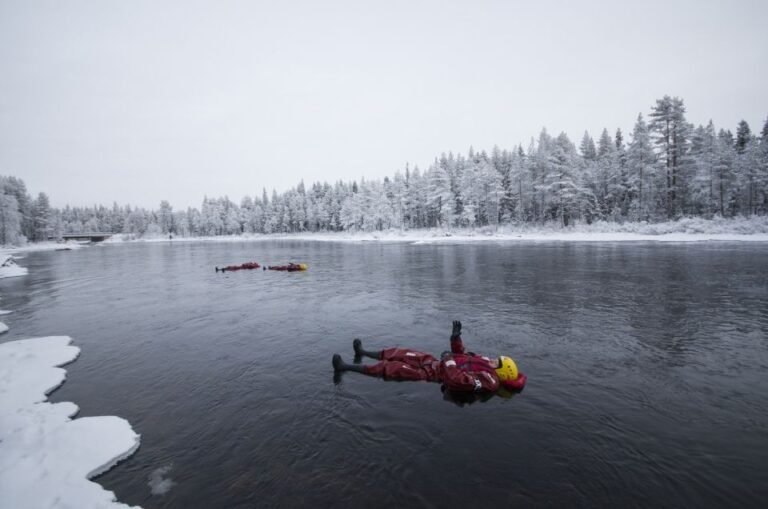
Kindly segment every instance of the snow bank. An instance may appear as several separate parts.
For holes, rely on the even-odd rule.
[[[27,268],[18,266],[15,261],[13,256],[8,254],[0,254],[0,279],[5,278],[21,276],[26,275],[28,272]]]
[[[768,242],[768,216],[730,219],[716,218],[712,219],[688,218],[662,223],[648,223],[644,222],[628,223],[598,222],[590,225],[580,224],[565,228],[555,223],[510,225],[472,229],[428,229],[406,230],[393,229],[379,232],[310,232],[287,234],[248,234],[225,236],[197,237],[174,237],[170,239],[166,236],[144,237],[140,238],[133,235],[116,235],[101,244],[111,244],[127,242],[248,242],[279,239],[339,242],[381,242],[440,243],[495,241],[568,241],[591,242],[644,241],[671,242],[728,241]]]
[[[689,218],[663,223],[624,223],[602,222],[563,227],[553,223],[538,225],[527,224],[467,229],[393,230],[381,232],[351,232],[291,235],[285,237],[317,240],[340,241],[405,241],[417,244],[494,241],[568,241],[591,242],[644,241],[673,242],[721,241],[737,241],[768,242],[768,217],[728,219],[717,218],[713,219]]]
[[[53,404],[46,402],[46,395],[62,384],[65,378],[65,370],[59,367],[76,359],[80,349],[71,345],[71,337],[57,336],[7,342],[0,345],[0,508],[15,509],[57,507],[88,508],[111,508],[128,506],[115,502],[115,495],[89,479],[106,471],[123,459],[131,455],[139,447],[140,439],[126,420],[113,416],[88,417],[71,419],[79,410],[75,404],[67,402]]]
[[[74,241],[69,241],[65,242],[47,242],[29,243],[23,246],[15,247],[10,247],[2,251],[6,253],[17,253],[37,251],[75,250],[84,247],[84,244]]]

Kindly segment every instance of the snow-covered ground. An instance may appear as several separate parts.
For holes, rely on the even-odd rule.
[[[79,409],[74,403],[65,402],[52,404],[45,401],[48,394],[62,384],[65,378],[65,370],[59,367],[76,359],[80,349],[71,345],[72,339],[64,335],[7,342],[0,345],[0,508],[15,509],[54,507],[89,508],[112,508],[129,506],[115,502],[115,495],[90,479],[108,470],[118,462],[132,454],[139,447],[140,437],[123,418],[111,416],[88,417],[72,419]]]
[[[139,436],[124,419],[112,416],[89,417],[73,419],[79,408],[70,402],[52,404],[47,402],[47,395],[64,382],[65,370],[59,367],[76,360],[80,349],[71,345],[72,339],[63,335],[13,341],[0,344],[0,509],[23,509],[64,507],[79,508],[111,508],[128,506],[116,502],[115,495],[90,479],[108,470],[118,462],[132,454],[139,446]],[[17,266],[12,255],[0,255],[0,278],[26,274],[28,269]],[[0,334],[10,329],[0,321]],[[12,311],[2,310],[0,314],[7,314]]]
[[[116,234],[104,242],[94,244],[95,247],[133,242],[165,243],[170,242],[252,242],[278,239],[341,242],[374,242],[445,243],[493,241],[550,241],[605,242],[638,241],[673,242],[727,241],[768,242],[768,216],[750,218],[722,219],[685,218],[679,220],[660,223],[635,222],[631,223],[598,222],[590,225],[582,224],[564,228],[554,223],[509,225],[471,229],[465,228],[404,230],[400,229],[367,232],[363,231],[282,233],[274,234],[253,234],[189,237],[160,235],[156,236],[128,234]],[[0,250],[0,260],[8,255],[26,252],[77,249],[84,247],[83,243],[71,242],[66,243],[47,242],[30,244],[20,247],[8,247]],[[0,267],[0,278],[26,274],[26,269],[19,271],[4,271]]]
[[[72,242],[61,243],[55,242],[43,242],[39,243],[31,243],[21,247],[11,246],[0,249],[0,279],[28,275],[28,269],[17,265],[15,261],[24,257],[16,256],[20,253],[35,251],[58,251],[73,250],[83,248],[83,244]]]
[[[68,242],[44,242],[30,243],[23,246],[12,246],[3,248],[1,252],[5,255],[6,254],[20,253],[34,251],[62,251],[79,249],[88,244],[69,240]]]
[[[187,242],[191,241],[234,242],[282,239],[353,242],[374,241],[424,243],[442,243],[496,241],[564,241],[597,242],[640,241],[673,242],[727,241],[768,242],[768,217],[731,219],[713,219],[689,218],[663,223],[618,223],[600,222],[589,225],[585,224],[564,228],[554,225],[529,225],[489,227],[474,229],[438,229],[402,230],[396,229],[372,232],[313,232],[285,234],[249,234],[226,236],[196,237],[138,237],[131,235],[115,235],[104,244],[116,244],[124,242]]]
[[[6,253],[0,253],[0,279],[26,275],[28,272],[27,268],[19,266],[15,263],[14,257]]]

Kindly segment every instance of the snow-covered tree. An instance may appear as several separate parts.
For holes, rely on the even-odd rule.
[[[52,233],[52,212],[48,196],[42,191],[32,205],[32,222],[33,228],[31,241],[42,241],[47,240]]]
[[[735,149],[738,154],[743,154],[747,150],[747,146],[752,139],[752,134],[750,128],[748,124],[745,120],[741,120],[737,126],[735,144]]]
[[[655,167],[656,157],[652,144],[648,127],[643,118],[642,114],[639,114],[632,133],[632,138],[627,151],[628,191],[631,202],[630,218],[634,220],[649,220],[653,211],[649,182]]]
[[[666,96],[658,101],[650,114],[651,120],[649,127],[656,136],[655,142],[659,148],[659,158],[664,164],[666,175],[666,208],[668,217],[672,217],[680,211],[679,191],[683,184],[680,180],[682,176],[681,171],[686,153],[689,127],[685,119],[685,109],[682,98]]]
[[[173,231],[174,224],[173,221],[173,210],[169,202],[165,200],[162,200],[157,214],[158,221],[158,225],[161,233],[166,235]]]
[[[436,160],[429,168],[426,175],[427,181],[427,204],[429,212],[431,226],[449,227],[453,225],[455,201],[451,189],[451,182],[449,174],[443,166]]]
[[[585,130],[579,149],[582,157],[587,161],[592,161],[596,160],[597,156],[597,150],[593,139],[586,130]]]
[[[2,193],[0,196],[0,245],[17,245],[23,242],[24,237],[21,233],[21,218],[19,212],[19,205],[15,195]]]
[[[577,172],[577,161],[578,155],[575,147],[565,133],[561,133],[553,142],[548,156],[548,162],[549,166],[544,183],[547,199],[547,214],[553,219],[557,219],[564,226],[569,226],[573,217],[578,215],[579,201],[584,191],[579,184],[579,178]]]

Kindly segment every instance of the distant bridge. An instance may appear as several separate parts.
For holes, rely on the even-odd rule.
[[[70,240],[81,241],[100,242],[105,240],[109,238],[113,235],[112,233],[94,232],[86,232],[84,233],[71,233],[63,234],[62,237],[64,241]]]

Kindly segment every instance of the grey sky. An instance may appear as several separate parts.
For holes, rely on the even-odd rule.
[[[130,203],[154,208],[165,197],[177,208],[200,204],[202,196],[260,194],[262,187],[282,191],[300,182],[384,177],[410,162],[424,168],[439,152],[525,145],[545,126],[553,135],[565,130],[577,144],[586,128],[596,138],[604,127],[629,131],[639,111],[646,115],[655,99],[667,94],[684,97],[690,122],[703,123],[712,118],[717,126],[733,129],[742,117],[758,132],[768,114],[768,1],[525,2],[503,1],[317,1],[313,2],[67,1],[0,0],[0,173],[24,178],[31,193],[48,192],[54,204]]]

